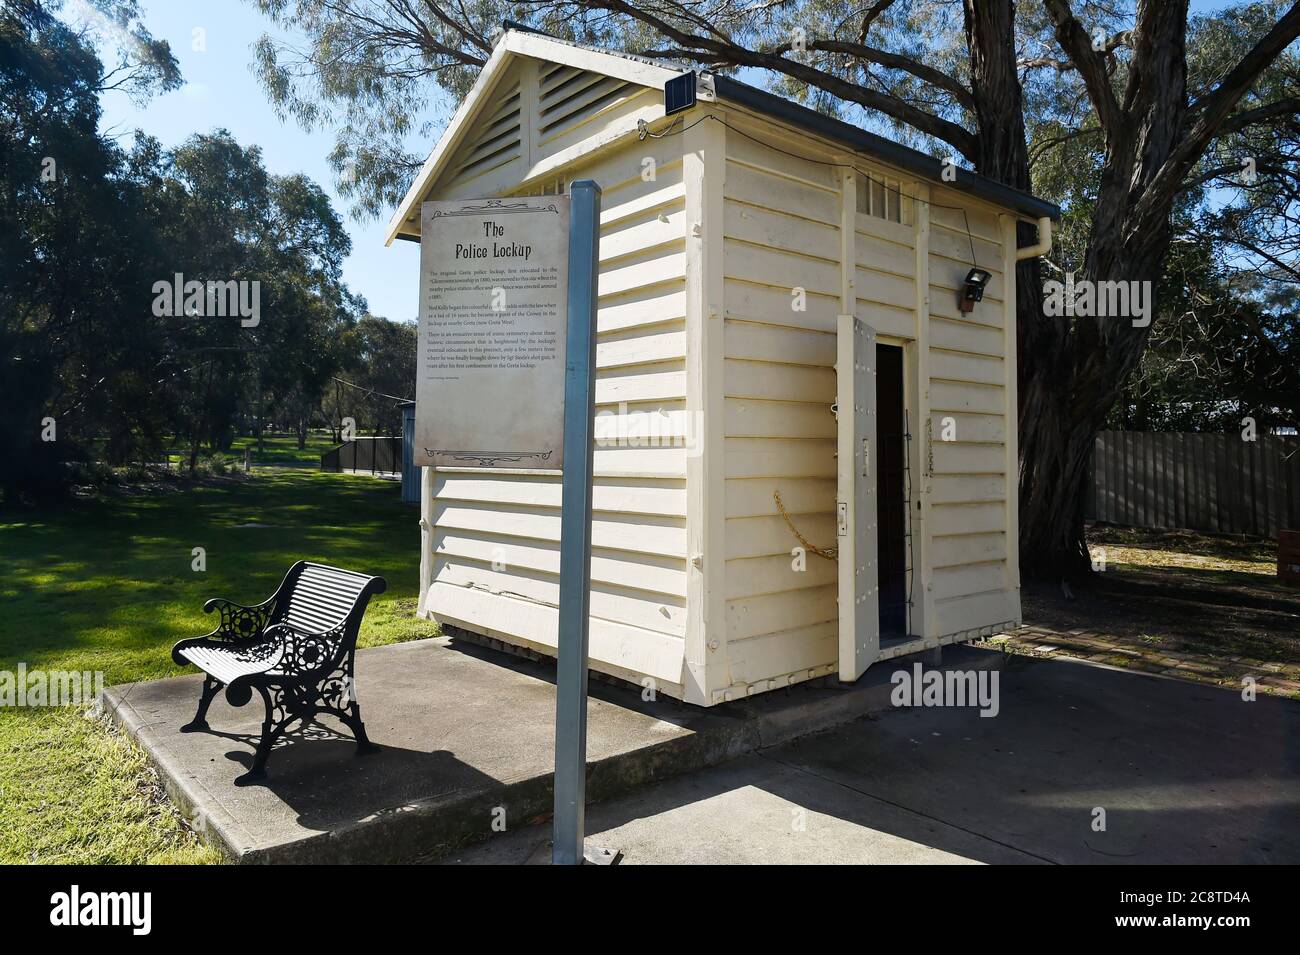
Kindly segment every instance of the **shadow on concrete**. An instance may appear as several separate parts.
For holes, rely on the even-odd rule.
[[[793,862],[1249,863],[1300,862],[1300,702],[1268,697],[1244,702],[1241,692],[1063,661],[1018,660],[1000,672],[1000,712],[994,718],[956,707],[900,709],[817,733],[588,809],[590,842],[622,849],[628,862]],[[519,863],[544,857],[545,829],[507,834],[449,857],[447,861]]]
[[[1264,696],[1247,702],[1239,691],[1064,661],[1028,661],[1001,672],[1001,711],[996,718],[982,718],[969,709],[905,709],[869,724],[844,727],[769,751],[768,757],[864,795],[1054,862],[1234,863],[1300,862],[1300,702]],[[1098,831],[1099,810],[1104,811],[1105,831]]]
[[[146,748],[173,799],[206,837],[240,861],[399,861],[441,853],[490,834],[501,820],[518,827],[550,813],[555,699],[553,667],[468,643],[440,638],[359,651],[357,665],[357,692],[368,734],[381,753],[357,758],[350,735],[332,721],[289,732],[268,760],[266,778],[255,785],[236,787],[234,781],[251,762],[264,713],[256,700],[234,709],[219,695],[208,714],[210,732],[179,733],[194,713],[201,678],[189,676],[108,688],[104,704],[115,721]],[[865,680],[846,692],[807,685],[710,710],[686,706],[665,696],[644,700],[639,688],[592,682],[588,709],[588,793],[592,799],[610,798],[677,774],[724,762],[766,744],[841,722],[881,705],[880,686]]]
[[[739,710],[726,707],[707,709],[687,704],[670,696],[658,694],[652,699],[645,699],[640,688],[624,681],[606,677],[593,670],[589,674],[588,699],[594,699],[680,727],[695,725],[704,717],[725,720],[740,720],[744,718]],[[447,649],[502,671],[523,675],[554,688],[557,676],[555,662],[551,660],[535,660],[530,657],[494,648],[458,635],[455,627],[443,626],[447,634]]]
[[[437,798],[463,791],[496,787],[499,781],[460,760],[449,750],[426,751],[389,745],[367,754],[359,754],[352,733],[341,723],[328,716],[329,724],[318,718],[285,733],[272,748],[267,777],[252,782],[245,788],[260,788],[273,795],[292,812],[300,828],[321,832],[348,826],[415,800]],[[260,732],[226,732],[215,726],[201,734],[240,745],[222,754],[232,767],[231,778],[250,769]]]

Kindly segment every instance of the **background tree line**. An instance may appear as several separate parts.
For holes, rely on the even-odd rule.
[[[242,147],[224,129],[196,135],[170,151],[143,134],[124,147],[99,133],[99,96],[112,89],[143,97],[181,84],[168,45],[152,39],[134,22],[135,2],[102,4],[135,37],[129,55],[117,69],[105,69],[89,38],[62,22],[48,3],[6,1],[0,8],[0,358],[0,488],[7,502],[59,493],[66,482],[68,462],[93,459],[115,464],[158,460],[164,449],[183,450],[192,470],[201,454],[228,450],[236,435],[291,429],[304,443],[309,427],[329,426],[337,436],[342,417],[354,417],[358,432],[401,433],[395,402],[374,393],[408,396],[414,389],[415,327],[369,315],[340,277],[351,243],[327,195],[310,178],[268,174],[257,146]],[[185,280],[259,283],[257,322],[207,314],[159,314],[157,283],[171,287],[179,274]]]

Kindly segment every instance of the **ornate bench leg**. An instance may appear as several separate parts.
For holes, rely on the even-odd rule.
[[[354,654],[350,651],[343,662],[343,678],[342,691],[337,695],[331,695],[327,702],[333,704],[333,712],[352,730],[357,746],[357,755],[365,755],[379,752],[380,748],[369,740],[361,715],[359,704],[356,697],[356,686],[354,672]]]
[[[236,778],[233,784],[241,786],[248,785],[266,778],[265,768],[274,742],[282,733],[289,720],[287,719],[279,723],[273,721],[274,703],[272,697],[265,689],[259,687],[266,709],[266,716],[261,729],[261,736],[254,757],[252,765],[248,772]]]
[[[206,720],[206,715],[211,702],[222,685],[218,680],[206,674],[200,700],[194,719],[180,728],[180,732],[188,733],[193,732],[207,731],[209,726]]]
[[[360,713],[359,705],[353,701],[343,715],[343,719],[352,731],[357,744],[357,755],[365,755],[380,752],[380,747],[370,741],[366,732]]]
[[[249,771],[233,780],[235,785],[247,785],[266,778],[265,768],[273,741],[273,725],[269,722],[264,722],[262,726],[262,735],[257,748],[252,765]]]

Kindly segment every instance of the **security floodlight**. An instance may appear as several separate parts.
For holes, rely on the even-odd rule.
[[[987,284],[991,277],[991,272],[978,268],[971,268],[966,277],[959,302],[959,308],[961,312],[966,313],[973,311],[975,303],[981,301]]]

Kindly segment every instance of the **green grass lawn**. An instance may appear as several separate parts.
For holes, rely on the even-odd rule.
[[[252,458],[254,464],[299,465],[308,465],[319,468],[321,455],[339,445],[326,432],[309,432],[304,448],[299,449],[296,436],[268,436],[263,439],[263,451],[257,451],[257,441],[255,437],[239,437],[232,442],[231,455],[242,463],[244,447],[251,448],[253,453]]]
[[[313,559],[387,577],[389,590],[371,604],[362,627],[360,645],[375,646],[435,635],[436,626],[414,618],[418,575],[418,511],[399,502],[399,485],[367,477],[283,469],[150,494],[116,494],[43,510],[0,513],[0,596],[5,610],[0,630],[0,669],[103,671],[105,685],[179,674],[168,653],[173,641],[210,631],[213,617],[201,613],[202,602],[213,595],[251,604],[270,595],[294,559]],[[139,748],[73,708],[0,708],[0,862],[97,863],[216,861],[216,854],[197,843],[165,802]],[[206,549],[206,572],[192,570],[194,547]]]

